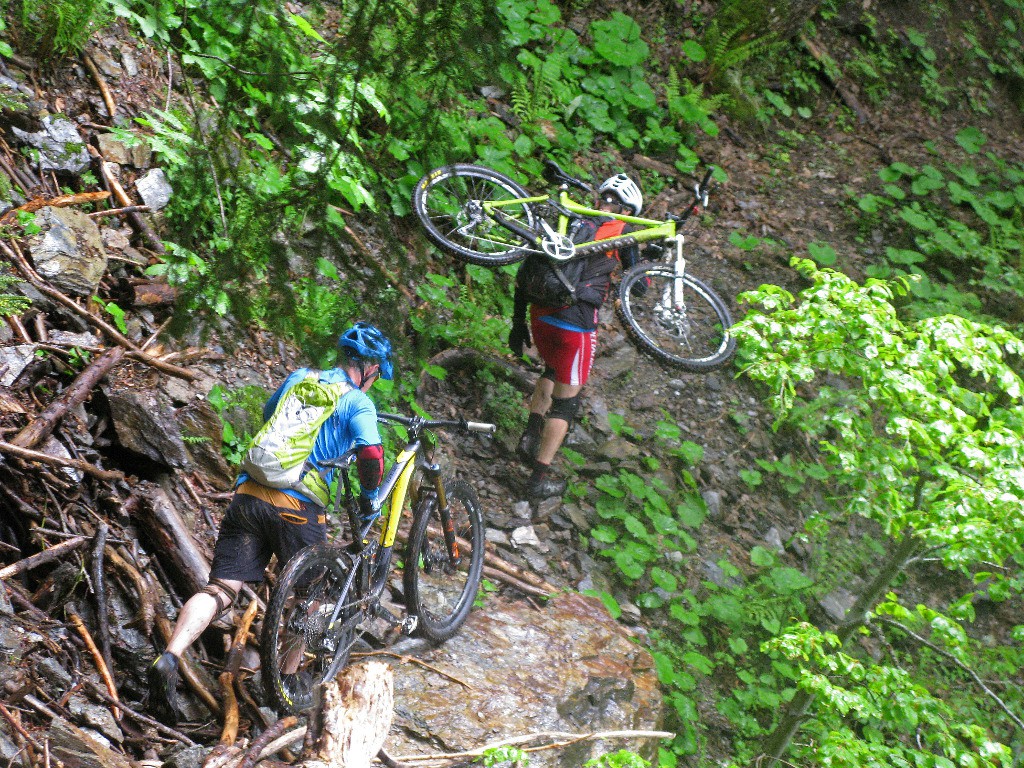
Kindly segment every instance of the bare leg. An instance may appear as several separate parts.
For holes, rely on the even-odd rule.
[[[185,650],[192,645],[218,614],[218,607],[217,600],[210,594],[203,592],[198,592],[191,597],[182,608],[166,650],[175,656],[180,657]],[[223,580],[225,584],[237,591],[241,589],[243,581]]]
[[[546,414],[551,405],[551,400],[553,389],[556,386],[554,381],[542,376],[537,381],[531,398],[530,407],[530,412],[542,415]]]

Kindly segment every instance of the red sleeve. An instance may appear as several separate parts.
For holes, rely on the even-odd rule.
[[[365,490],[373,490],[379,486],[383,477],[383,448],[381,444],[362,446],[357,453],[357,470],[361,487]]]

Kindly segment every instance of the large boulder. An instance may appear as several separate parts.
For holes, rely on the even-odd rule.
[[[395,721],[385,748],[394,757],[470,750],[514,736],[545,732],[585,733],[614,730],[654,730],[660,725],[662,701],[651,654],[631,631],[611,618],[600,601],[573,592],[556,596],[539,610],[531,603],[489,599],[484,608],[477,608],[457,636],[439,647],[418,656],[424,664],[402,664],[395,670]],[[654,745],[649,741],[581,742],[569,748],[531,753],[531,768],[577,768],[596,755],[628,747],[650,758]]]
[[[36,215],[36,220],[43,230],[29,241],[30,251],[36,270],[56,288],[65,293],[85,297],[93,296],[107,268],[107,256],[98,226],[86,214],[74,209],[47,206],[39,210]]]

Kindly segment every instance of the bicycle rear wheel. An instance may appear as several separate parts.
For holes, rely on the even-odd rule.
[[[416,634],[435,642],[447,640],[457,632],[468,616],[480,586],[484,556],[484,525],[476,493],[465,481],[446,481],[444,485],[458,556],[452,559],[446,542],[442,517],[435,494],[428,494],[416,508],[405,555],[404,574],[405,598],[408,612],[418,617]]]
[[[466,164],[456,164],[438,168],[430,172],[419,181],[413,194],[413,207],[430,240],[463,261],[474,264],[493,267],[514,263],[525,257],[522,240],[485,213],[482,202],[509,200],[528,197],[529,193],[512,179],[484,167]],[[534,228],[537,218],[531,206],[524,203],[501,207],[501,213],[525,227]]]
[[[266,611],[261,639],[261,669],[266,693],[279,711],[297,714],[312,706],[314,689],[326,679],[337,657],[341,657],[333,667],[340,669],[347,661],[354,635],[354,628],[340,629],[340,625],[353,615],[353,610],[342,607],[331,626],[331,618],[342,594],[351,567],[338,549],[325,543],[307,547],[295,555],[283,570]]]
[[[616,311],[630,336],[643,350],[668,365],[692,372],[707,372],[726,364],[735,352],[736,342],[728,330],[732,323],[730,313],[721,298],[709,287],[697,278],[687,275],[677,278],[673,269],[663,265],[639,264],[627,271],[620,281]],[[682,302],[675,301],[678,278]]]

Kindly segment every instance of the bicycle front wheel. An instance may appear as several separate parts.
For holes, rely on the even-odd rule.
[[[445,535],[446,523],[435,494],[428,494],[417,507],[409,537],[404,564],[404,584],[408,614],[417,616],[416,634],[435,642],[441,642],[453,636],[468,617],[480,586],[484,557],[484,525],[476,493],[465,481],[448,481],[444,483],[448,504],[449,530],[454,533],[454,558]]]
[[[687,275],[677,277],[673,269],[661,265],[639,264],[627,271],[620,281],[616,311],[630,336],[642,349],[664,363],[691,372],[707,372],[726,364],[735,352],[736,340],[729,332],[732,320],[726,305],[713,290],[697,278]]]
[[[525,257],[524,242],[488,215],[483,208],[483,202],[511,200],[529,197],[529,193],[512,179],[484,167],[466,164],[442,166],[430,172],[417,183],[412,200],[413,208],[431,241],[463,261],[484,266],[500,266],[517,262]],[[524,227],[535,228],[537,217],[532,207],[524,202],[500,207],[502,213]]]
[[[343,559],[339,550],[325,543],[307,547],[295,555],[283,570],[266,611],[261,639],[261,667],[265,691],[277,710],[296,715],[312,706],[315,687],[325,681],[337,657],[342,657],[333,666],[336,670],[344,666],[353,643],[354,627],[342,628],[342,623],[353,615],[353,609],[335,609],[341,599],[351,566]]]

